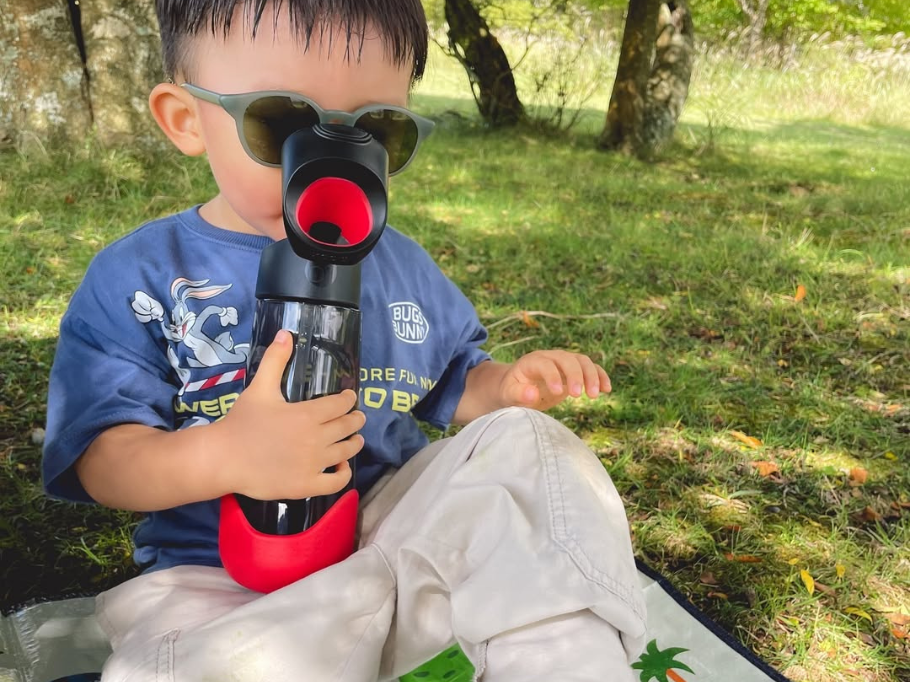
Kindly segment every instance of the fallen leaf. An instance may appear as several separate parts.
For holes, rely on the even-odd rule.
[[[788,560],[787,563],[792,566],[797,564],[798,562],[799,564],[799,558],[792,558]]]
[[[873,637],[867,633],[861,632],[856,636],[864,643],[870,646],[876,646],[876,643]]]
[[[836,573],[838,578],[843,578],[845,574],[846,570],[845,566],[841,564],[836,564]]]
[[[726,600],[728,599],[728,595],[724,593],[711,591],[711,592],[706,593],[708,597],[713,597],[721,599]]]
[[[871,506],[867,506],[861,513],[862,520],[869,522],[874,522],[879,521],[883,518],[881,514],[874,510]]]
[[[754,555],[736,555],[732,553],[725,553],[724,556],[727,560],[742,563],[761,563],[762,559]]]
[[[897,520],[902,518],[902,508],[898,505],[892,503],[889,507],[886,514],[885,513],[885,518],[889,520]]]
[[[530,316],[528,311],[524,310],[521,314],[522,318],[522,322],[528,327],[533,328],[537,328],[541,325],[535,319]]]
[[[806,287],[801,284],[797,286],[796,291],[794,298],[795,302],[800,302],[806,297],[807,293]]]
[[[895,461],[898,459],[894,452],[889,451],[884,453],[884,457],[889,460],[891,461]]]
[[[907,636],[907,632],[899,628],[891,628],[891,634],[898,639],[904,640]]]
[[[644,307],[656,310],[667,311],[668,307],[664,301],[658,297],[654,296],[646,300],[643,304]]]
[[[868,477],[868,471],[861,467],[854,467],[850,469],[849,476],[849,486],[859,486],[864,485]]]
[[[885,618],[893,624],[897,626],[901,626],[910,624],[910,615],[898,612],[894,612],[885,614]]]
[[[754,449],[762,447],[762,441],[754,437],[745,434],[739,431],[731,431],[730,435],[746,445]]]
[[[844,610],[845,613],[858,616],[867,620],[871,623],[873,620],[870,614],[863,610],[856,607],[846,607]]]
[[[755,461],[750,463],[758,472],[763,477],[767,477],[774,473],[779,473],[779,467],[776,463],[767,461]]]
[[[709,571],[706,571],[700,575],[700,581],[702,584],[715,586],[719,584],[715,577],[713,573]]]
[[[723,338],[723,335],[719,332],[715,330],[702,327],[701,327],[689,332],[691,336],[707,341],[711,341]]]
[[[814,594],[815,588],[815,582],[809,571],[801,568],[800,573],[801,579],[810,595]]]
[[[821,592],[829,596],[833,596],[836,595],[836,591],[832,588],[826,585],[816,581],[814,586]]]

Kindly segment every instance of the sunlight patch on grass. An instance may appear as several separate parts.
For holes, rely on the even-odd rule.
[[[60,317],[65,309],[67,301],[57,301],[56,305],[48,306],[47,311],[40,315],[32,316],[14,315],[10,316],[0,313],[0,333],[23,339],[37,340],[42,339],[56,339],[58,334]]]
[[[809,450],[805,451],[805,464],[810,468],[831,473],[848,472],[852,468],[862,466],[863,462],[859,459],[843,450],[835,449],[823,449],[821,450]]]
[[[648,535],[648,540],[665,558],[675,561],[691,561],[714,553],[714,540],[699,522],[688,520],[680,510],[675,514],[649,518],[638,525],[638,531]]]
[[[41,213],[34,210],[30,210],[17,214],[11,217],[11,222],[14,227],[18,229],[41,225],[43,224],[43,219]]]
[[[851,665],[861,671],[852,679],[893,680],[904,660],[877,607],[909,607],[907,498],[910,487],[910,331],[908,135],[905,129],[837,123],[860,115],[862,101],[824,122],[778,98],[805,84],[799,74],[752,73],[727,59],[702,81],[698,75],[677,143],[655,165],[595,151],[608,91],[592,103],[584,124],[563,137],[528,129],[491,132],[480,122],[459,64],[435,61],[413,101],[439,123],[411,170],[391,182],[390,223],[422,244],[474,303],[491,332],[487,347],[503,362],[539,348],[563,348],[588,354],[610,373],[615,391],[606,399],[569,401],[552,413],[585,439],[608,470],[627,505],[637,555],[665,574],[700,608],[779,668],[799,662],[818,680],[848,679]],[[204,158],[94,151],[45,159],[0,152],[0,256],[4,310],[0,316],[0,410],[0,482],[18,555],[4,564],[0,584],[16,584],[33,596],[85,583],[100,589],[120,581],[130,571],[125,533],[134,517],[43,500],[38,482],[40,453],[29,434],[44,423],[46,384],[60,314],[94,253],[141,223],[208,199],[215,189]],[[835,592],[809,595],[798,574],[802,567]],[[866,484],[850,487],[849,472],[856,465],[868,471]],[[763,477],[754,465],[764,460],[779,465],[779,472]],[[843,612],[849,605],[871,613],[874,624]],[[753,449],[731,435],[735,430],[763,441]],[[838,95],[861,92],[852,81]],[[803,300],[794,300],[799,283],[807,289]]]

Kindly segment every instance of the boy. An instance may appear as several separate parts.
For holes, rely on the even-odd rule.
[[[428,42],[420,0],[157,0],[168,82],[153,88],[150,109],[166,136],[186,155],[207,155],[219,192],[202,206],[145,225],[97,255],[64,316],[50,387],[44,484],[52,495],[149,513],[135,534],[135,557],[144,574],[98,597],[98,616],[115,649],[104,670],[104,680],[394,680],[458,640],[485,682],[631,680],[628,658],[637,654],[644,636],[643,607],[620,499],[596,458],[563,427],[538,412],[585,391],[591,398],[611,389],[605,372],[585,356],[559,351],[533,352],[512,365],[494,363],[479,347],[487,337],[471,305],[416,244],[389,228],[363,264],[364,412],[352,391],[303,403],[286,404],[277,387],[291,348],[287,333],[278,334],[250,386],[242,392],[260,250],[284,234],[276,153],[288,132],[319,119],[314,109],[353,111],[366,107],[381,120],[383,105],[406,106],[410,86],[423,72]],[[217,552],[218,497],[235,491],[259,499],[296,499],[339,491],[352,475],[347,461],[359,451],[357,486],[363,494],[359,550],[347,560],[265,596],[240,588],[221,569]],[[420,310],[421,344],[397,339],[391,317],[401,304]],[[270,91],[243,112],[230,114],[209,93],[245,93]],[[457,437],[428,445],[413,417],[441,426],[469,424]],[[405,144],[390,150],[390,171],[402,169],[417,150]],[[400,389],[417,396],[404,407],[388,397]]]

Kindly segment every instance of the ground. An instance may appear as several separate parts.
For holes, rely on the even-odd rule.
[[[491,334],[488,349],[503,362],[536,348],[561,347],[588,353],[609,370],[615,390],[610,399],[572,401],[554,412],[598,454],[626,501],[636,553],[747,646],[794,680],[910,680],[910,557],[910,184],[910,131],[882,112],[901,111],[906,71],[872,82],[843,80],[858,68],[852,60],[827,84],[810,75],[708,63],[699,70],[677,143],[658,163],[646,164],[594,151],[593,140],[602,120],[603,100],[593,99],[571,133],[557,134],[532,128],[492,133],[480,126],[456,66],[445,66],[437,56],[413,106],[437,119],[438,129],[412,168],[393,182],[390,221],[423,244],[476,305]],[[32,148],[0,153],[0,523],[0,606],[7,608],[37,597],[98,591],[133,574],[128,552],[131,515],[49,501],[41,493],[39,463],[47,381],[60,315],[93,254],[133,226],[208,198],[213,186],[203,161],[165,153],[102,151],[90,142],[76,154]]]

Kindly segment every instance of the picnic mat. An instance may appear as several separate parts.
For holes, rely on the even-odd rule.
[[[649,635],[646,649],[633,667],[641,682],[730,682],[788,682],[786,678],[761,661],[693,606],[664,579],[640,563],[639,574],[647,603]],[[90,597],[36,603],[0,618],[0,682],[94,682],[111,650],[94,617],[94,600]],[[401,682],[472,682],[473,669],[458,647],[454,646],[411,673],[401,678]],[[605,674],[603,682],[609,682],[609,674]]]

